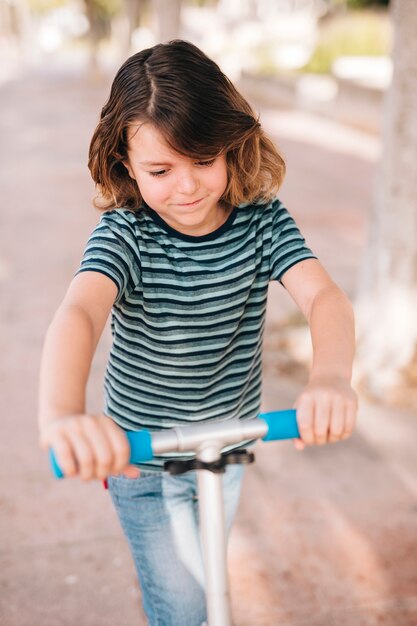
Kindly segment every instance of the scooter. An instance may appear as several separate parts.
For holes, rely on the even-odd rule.
[[[257,418],[246,420],[235,419],[230,421],[205,423],[154,432],[143,430],[126,432],[131,448],[130,462],[134,464],[153,460],[154,455],[173,452],[193,452],[196,456],[192,460],[166,461],[164,469],[172,474],[180,474],[196,469],[198,489],[202,547],[205,571],[208,626],[232,626],[232,620],[227,569],[227,549],[222,478],[226,464],[246,464],[254,462],[254,454],[245,450],[222,452],[225,447],[259,439],[266,441],[299,438],[295,409],[260,414]],[[62,478],[63,474],[51,448],[49,452],[52,471],[57,478]]]

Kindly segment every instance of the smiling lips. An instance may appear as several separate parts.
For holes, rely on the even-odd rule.
[[[179,203],[178,206],[193,206],[199,203],[202,199],[202,198],[190,203]]]

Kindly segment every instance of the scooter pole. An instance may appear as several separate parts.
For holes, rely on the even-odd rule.
[[[197,476],[201,539],[206,580],[206,596],[208,620],[208,626],[232,626],[232,622],[227,564],[227,536],[224,507],[223,484],[223,474],[204,469],[197,469]],[[202,445],[197,454],[197,459],[207,463],[211,463],[219,460],[221,456],[221,445],[216,440]]]
[[[265,441],[298,438],[299,434],[295,409],[261,414],[256,418],[247,421],[235,420],[220,423],[200,424],[151,433],[145,430],[126,433],[131,447],[130,463],[137,463],[150,461],[155,454],[177,451],[186,451],[195,452],[197,460],[207,464],[214,463],[221,458],[222,450],[225,446],[251,440],[261,439]],[[224,508],[222,473],[216,473],[208,469],[197,469],[200,521],[202,545],[206,579],[206,590],[208,621],[208,626],[232,626],[227,566],[227,541]],[[62,478],[63,474],[51,449],[50,461],[53,472],[57,478]]]

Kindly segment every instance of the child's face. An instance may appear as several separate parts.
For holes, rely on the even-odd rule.
[[[226,158],[223,154],[209,161],[196,161],[172,151],[159,131],[150,124],[142,124],[137,131],[135,126],[130,131],[128,141],[128,160],[125,164],[131,177],[135,179],[145,202],[163,218],[169,225],[183,233],[193,235],[205,234],[218,227],[224,220],[224,209],[218,205],[227,185],[227,173]]]

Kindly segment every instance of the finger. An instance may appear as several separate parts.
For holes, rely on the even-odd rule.
[[[124,471],[123,469],[122,474],[127,477],[130,478],[134,479],[139,477],[141,472],[140,472],[139,468],[138,468],[134,466],[128,466]]]
[[[354,429],[356,424],[357,414],[357,402],[352,402],[347,405],[345,412],[345,418],[344,431],[341,439],[346,439],[352,435]]]
[[[112,419],[106,416],[102,423],[112,449],[112,466],[109,468],[108,473],[117,474],[123,471],[128,464],[130,459],[130,447],[129,442],[125,433]]]
[[[75,476],[78,471],[78,466],[70,441],[66,439],[62,434],[53,441],[51,448],[52,447],[57,463],[64,476],[69,477]]]
[[[83,432],[79,429],[78,431],[72,430],[67,432],[67,436],[70,441],[73,450],[77,465],[77,472],[82,480],[86,481],[92,479],[94,476],[95,465],[94,467],[94,457],[92,448],[91,448],[89,440],[85,438]]]
[[[329,432],[329,442],[336,442],[341,440],[344,431],[345,425],[345,402],[344,398],[340,396],[336,396],[332,402]]]
[[[41,430],[39,437],[39,442],[42,448],[47,449],[58,442],[60,437],[66,438],[62,433],[62,426],[64,422],[64,419],[54,419]]]
[[[302,441],[301,439],[294,439],[294,445],[297,450],[304,450],[306,446],[305,445]]]
[[[329,394],[320,394],[316,399],[314,409],[314,443],[317,445],[323,445],[327,443],[329,430],[330,420],[331,401]]]
[[[300,438],[304,444],[309,445],[314,444],[313,425],[314,417],[313,406],[313,402],[311,398],[302,396],[296,406],[297,412],[297,421]]]
[[[93,476],[102,480],[109,474],[113,463],[113,451],[107,434],[102,421],[99,418],[91,416],[86,416],[82,418],[82,425],[84,436],[88,441],[90,447],[93,453]]]

